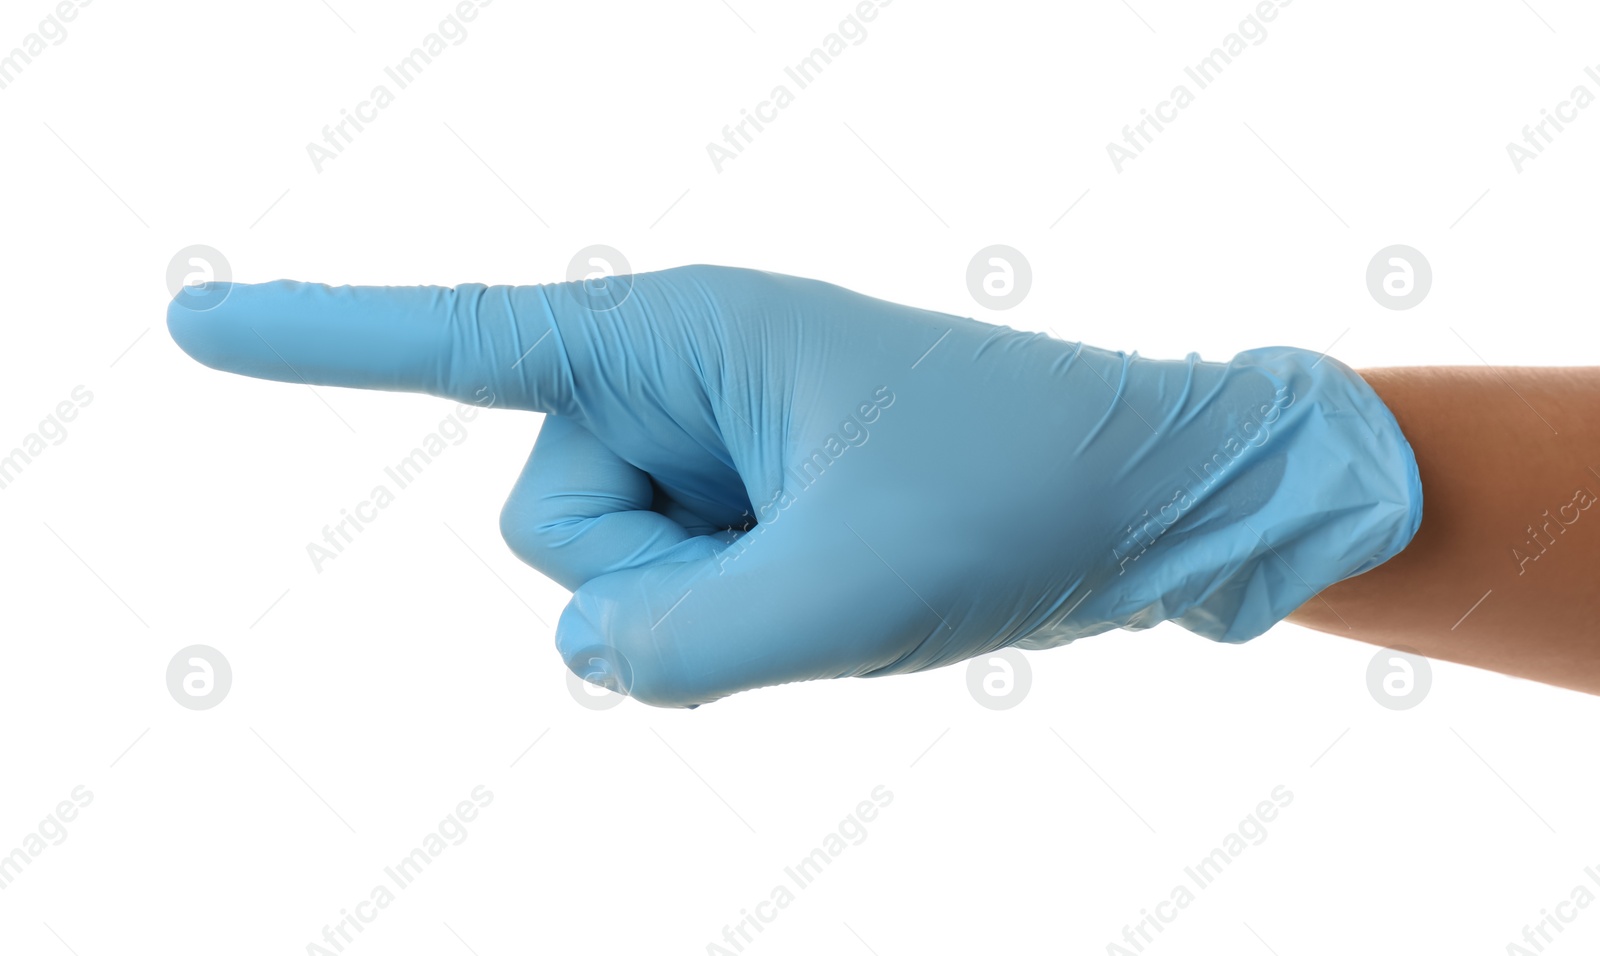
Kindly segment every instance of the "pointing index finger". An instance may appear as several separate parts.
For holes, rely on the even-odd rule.
[[[556,320],[560,286],[330,286],[289,281],[256,284],[221,284],[220,294],[208,287],[203,309],[192,307],[186,292],[179,292],[168,309],[168,329],[179,346],[197,361],[217,369],[276,381],[427,393],[472,404],[491,394],[498,406],[560,414],[569,412],[573,402],[572,377]]]

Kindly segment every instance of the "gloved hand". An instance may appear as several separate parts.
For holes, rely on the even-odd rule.
[[[1256,348],[1226,363],[1152,360],[873,299],[823,282],[734,268],[695,266],[602,281],[522,287],[335,288],[290,282],[209,287],[198,312],[180,291],[168,313],[171,335],[190,356],[212,367],[278,381],[424,392],[468,402],[492,392],[498,406],[547,413],[533,452],[502,513],[502,534],[518,557],[575,592],[557,627],[556,645],[574,671],[657,706],[693,706],[750,688],[801,680],[910,672],[957,662],[1002,647],[1045,648],[1116,628],[1144,629],[1167,619],[1214,640],[1240,642],[1260,634],[1325,587],[1378,565],[1406,546],[1420,522],[1421,492],[1415,460],[1391,413],[1358,375],[1333,359],[1294,348]]]

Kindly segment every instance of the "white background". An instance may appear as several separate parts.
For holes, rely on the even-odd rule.
[[[0,854],[11,851],[79,784],[94,801],[0,896],[0,949],[8,953],[302,953],[478,784],[495,794],[482,816],[345,951],[360,953],[703,953],[879,784],[895,795],[869,829],[745,949],[749,953],[1104,952],[1279,784],[1295,796],[1269,830],[1148,947],[1147,953],[1500,953],[1600,865],[1593,765],[1600,700],[1441,663],[1420,706],[1396,713],[1375,704],[1365,680],[1374,648],[1284,625],[1244,647],[1217,646],[1169,626],[1032,654],[1033,689],[1019,707],[995,713],[973,702],[962,666],[909,677],[780,687],[687,712],[580,707],[551,640],[566,592],[519,563],[498,538],[497,512],[541,424],[538,415],[490,411],[320,575],[305,550],[452,409],[433,399],[264,383],[205,370],[177,350],[164,331],[167,260],[191,242],[223,249],[237,278],[373,283],[539,282],[560,279],[576,249],[607,242],[644,270],[692,262],[738,264],[822,278],[889,299],[1163,357],[1289,344],[1331,352],[1348,364],[1600,364],[1594,321],[1600,106],[1589,108],[1519,175],[1504,148],[1600,64],[1600,13],[1577,0],[1295,3],[1121,175],[1104,151],[1252,9],[1234,2],[896,3],[720,175],[705,152],[852,8],[765,0],[494,5],[321,174],[305,150],[451,10],[449,2],[97,3],[0,93],[0,255],[7,293],[0,371],[0,453],[22,440],[79,384],[94,401],[0,496]],[[1012,244],[1031,259],[1035,286],[1020,308],[992,314],[966,292],[967,260],[990,243]],[[1364,287],[1367,260],[1390,243],[1413,244],[1433,262],[1433,292],[1409,312],[1380,309]],[[183,710],[164,685],[169,658],[194,642],[216,646],[233,663],[233,690],[215,710]],[[0,9],[0,53],[32,31],[52,5],[16,0]],[[1600,905],[1581,911],[1548,952],[1587,953],[1600,944]],[[1572,494],[1562,483],[1529,516]]]

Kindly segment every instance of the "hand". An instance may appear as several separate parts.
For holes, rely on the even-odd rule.
[[[487,390],[499,405],[548,415],[500,519],[505,540],[521,559],[575,592],[557,627],[557,647],[574,671],[659,706],[693,706],[746,689],[800,680],[910,672],[951,663],[1006,646],[1044,648],[1116,628],[1144,629],[1167,619],[1218,641],[1253,638],[1329,585],[1382,563],[1408,543],[1420,520],[1421,494],[1412,451],[1386,407],[1359,376],[1333,359],[1292,348],[1254,349],[1226,363],[1151,360],[869,298],[822,282],[750,270],[695,266],[596,282],[517,287],[334,288],[290,282],[210,287],[205,312],[189,308],[181,291],[169,311],[169,330],[185,352],[214,368],[280,381],[419,392],[472,402]]]

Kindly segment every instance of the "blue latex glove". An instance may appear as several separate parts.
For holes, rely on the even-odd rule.
[[[1358,375],[1331,358],[1284,346],[1243,352],[1228,363],[1152,360],[869,298],[823,282],[743,269],[696,266],[599,282],[519,287],[338,288],[289,282],[211,287],[197,312],[180,292],[169,312],[170,334],[189,355],[214,368],[280,381],[424,392],[470,402],[492,392],[498,405],[548,414],[532,454],[501,515],[503,536],[521,559],[575,592],[557,627],[557,646],[571,668],[653,705],[692,706],[755,687],[801,680],[909,672],[956,662],[1005,646],[1045,648],[1116,628],[1141,629],[1169,620],[1212,639],[1238,643],[1261,633],[1327,586],[1387,561],[1407,544],[1420,522],[1421,492],[1415,460],[1391,413]]]

